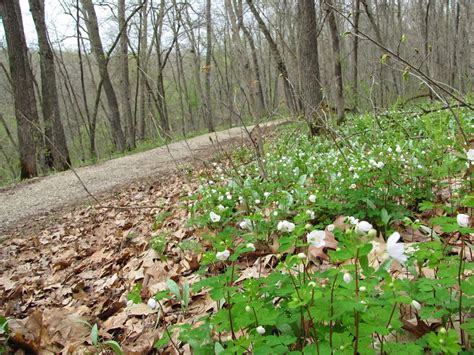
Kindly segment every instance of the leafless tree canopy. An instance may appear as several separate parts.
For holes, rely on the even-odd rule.
[[[131,149],[145,143],[157,144],[170,139],[266,119],[290,115],[305,117],[313,134],[324,134],[324,128],[350,120],[350,112],[383,110],[395,104],[408,104],[420,99],[440,100],[430,82],[441,86],[443,94],[461,97],[472,92],[473,80],[474,5],[470,0],[435,1],[431,0],[300,0],[296,1],[278,0],[116,0],[60,0],[74,33],[66,35],[52,30],[44,0],[28,0],[37,35],[36,45],[27,46],[19,0],[0,0],[0,11],[5,37],[0,50],[0,179],[27,178],[53,170],[60,170]],[[420,72],[432,81],[420,80]]]

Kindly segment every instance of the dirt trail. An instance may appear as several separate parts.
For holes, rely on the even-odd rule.
[[[132,181],[155,177],[171,172],[197,157],[200,158],[207,157],[219,149],[219,145],[215,145],[216,142],[227,144],[231,141],[239,140],[244,141],[247,135],[243,128],[239,127],[224,131],[198,136],[187,140],[174,143],[147,151],[76,169],[76,171],[90,192],[95,196],[109,192]],[[14,186],[0,191],[0,234],[20,221],[24,221],[34,216],[43,215],[68,206],[72,206],[91,199],[77,178],[72,171],[66,171]],[[280,122],[273,122],[268,124],[272,126]],[[210,142],[210,137],[214,140],[214,144]],[[249,131],[254,127],[250,125]]]

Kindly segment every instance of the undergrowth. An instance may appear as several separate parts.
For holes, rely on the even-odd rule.
[[[168,330],[179,329],[179,340],[190,344],[195,354],[258,354],[401,353],[468,353],[471,349],[474,321],[471,316],[474,290],[471,259],[472,253],[468,212],[473,206],[471,187],[471,155],[457,139],[457,128],[446,112],[405,119],[395,113],[376,122],[369,116],[354,116],[345,130],[328,137],[309,138],[299,127],[287,128],[279,139],[267,146],[263,164],[267,173],[264,179],[256,160],[251,161],[252,151],[236,153],[232,164],[217,165],[213,176],[206,177],[197,193],[190,198],[191,223],[203,230],[203,238],[210,245],[201,262],[201,280],[192,286],[193,292],[207,290],[218,306],[218,312],[202,317],[198,325],[172,325]],[[248,260],[259,256],[256,274],[245,278],[243,274],[248,268]],[[170,337],[165,335],[155,346],[159,348],[168,344]],[[158,301],[167,297],[166,291],[154,297]],[[465,112],[462,119],[468,123],[472,118]],[[423,241],[413,238],[416,231]]]
[[[197,190],[183,198],[193,236],[179,241],[176,248],[188,254],[189,271],[163,282],[165,288],[152,295],[139,282],[128,292],[127,309],[143,302],[157,314],[154,326],[159,330],[159,339],[153,344],[158,353],[231,354],[429,354],[471,354],[474,324],[472,314],[474,292],[471,215],[474,204],[471,173],[474,160],[474,150],[460,142],[458,127],[447,111],[409,118],[401,113],[392,112],[377,118],[367,115],[348,117],[345,127],[311,139],[301,124],[284,125],[264,148],[261,161],[252,148],[236,150],[222,162],[216,162]],[[157,231],[149,241],[149,246],[165,266],[178,260],[167,245],[170,233],[160,229],[170,215],[168,211],[156,215],[152,230]],[[123,352],[118,343],[99,336],[102,323],[92,322],[90,339],[97,352],[107,349],[119,354]],[[472,112],[460,111],[459,117],[467,135],[471,136]],[[9,338],[8,320],[0,317],[0,341]],[[193,306],[199,298],[205,305],[204,311]]]

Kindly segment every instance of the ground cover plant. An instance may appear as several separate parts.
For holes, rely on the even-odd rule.
[[[469,351],[474,322],[471,317],[473,285],[472,265],[465,262],[472,259],[468,210],[473,207],[470,192],[470,173],[473,150],[466,152],[456,139],[456,130],[446,113],[406,118],[394,113],[376,125],[370,116],[355,118],[352,124],[334,140],[326,138],[309,138],[297,129],[271,144],[263,161],[266,178],[262,177],[260,164],[255,161],[238,167],[234,164],[227,168],[217,166],[216,173],[203,182],[198,192],[190,198],[191,221],[203,230],[202,238],[210,247],[203,257],[200,269],[202,279],[193,285],[194,293],[205,289],[217,304],[218,311],[201,319],[199,327],[172,325],[179,330],[179,340],[190,344],[195,353],[322,353],[397,353],[408,350],[414,353],[460,353]],[[158,301],[167,295],[165,291],[154,298]],[[167,344],[166,335],[156,346]]]
[[[1,292],[0,342],[2,352],[17,348],[72,352],[235,354],[397,354],[402,352],[455,354],[472,352],[473,321],[472,232],[470,215],[473,204],[471,173],[474,151],[458,140],[459,129],[447,111],[415,116],[393,111],[384,116],[353,115],[343,129],[310,139],[303,125],[295,123],[283,126],[266,138],[266,144],[257,155],[254,145],[226,152],[208,167],[150,189],[139,185],[110,204],[123,206],[124,210],[103,212],[89,208],[77,210],[67,221],[28,240],[19,237],[3,242]],[[466,110],[458,112],[463,127],[469,127],[473,114]],[[156,205],[157,209],[126,209],[139,201],[139,206]],[[39,256],[34,245],[43,245]],[[25,266],[17,268],[17,259]]]

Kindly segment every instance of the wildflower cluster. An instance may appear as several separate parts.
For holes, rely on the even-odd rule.
[[[444,232],[466,236],[472,233],[466,207],[473,207],[468,183],[460,177],[455,189],[450,190],[447,214],[440,219],[420,221],[415,215],[427,209],[444,205],[432,201],[449,177],[463,175],[474,158],[472,150],[464,151],[449,134],[440,139],[427,134],[424,126],[430,123],[416,118],[412,124],[413,135],[424,135],[423,139],[408,138],[404,132],[372,130],[365,120],[353,123],[362,134],[343,144],[321,138],[311,140],[302,136],[290,142],[284,137],[268,147],[263,164],[268,174],[263,180],[257,162],[246,165],[232,176],[218,173],[203,180],[198,192],[189,198],[188,205],[192,223],[203,230],[203,237],[210,245],[201,262],[202,279],[193,285],[193,292],[207,291],[216,304],[216,311],[192,327],[183,327],[180,332],[181,339],[187,339],[195,352],[256,353],[399,353],[408,349],[416,354],[430,348],[435,352],[456,353],[467,347],[474,325],[468,315],[472,312],[474,279],[466,270],[463,254],[452,252],[467,247],[465,236],[457,244],[432,230],[435,223]],[[426,327],[424,333],[407,345],[396,340],[410,329],[419,326],[421,321]],[[424,243],[414,242],[407,230],[429,231]],[[436,132],[436,122],[430,132]],[[225,170],[216,165],[217,171]]]

